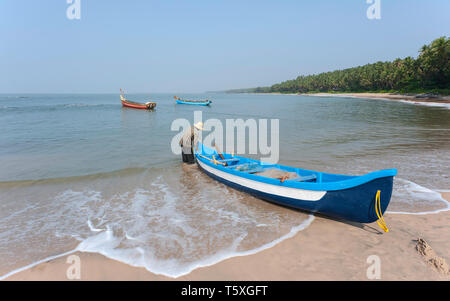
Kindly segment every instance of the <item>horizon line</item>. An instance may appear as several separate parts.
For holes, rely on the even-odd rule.
[[[120,91],[116,92],[0,92],[0,95],[28,95],[35,94],[33,95],[40,94],[120,94]],[[192,92],[125,92],[125,94],[197,94],[214,93],[218,93],[228,91],[226,90],[222,90],[218,91],[214,91]]]

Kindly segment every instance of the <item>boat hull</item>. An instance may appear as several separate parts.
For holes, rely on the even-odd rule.
[[[210,101],[204,102],[193,102],[178,100],[175,101],[179,104],[181,104],[196,105],[205,106],[209,106],[211,102]]]
[[[124,107],[132,108],[136,109],[140,109],[151,110],[155,108],[157,106],[155,105],[149,104],[151,105],[144,104],[140,104],[127,102],[122,101],[123,108]]]
[[[284,187],[251,180],[234,175],[230,176],[207,163],[197,157],[197,162],[200,169],[206,174],[212,178],[233,188],[240,190],[267,201],[280,205],[292,208],[326,215],[332,217],[362,223],[371,223],[378,219],[375,209],[375,200],[377,192],[380,191],[380,201],[381,212],[384,213],[388,206],[391,198],[393,186],[393,176],[381,177],[360,185],[340,190],[326,191],[319,191],[299,189],[288,190]]]

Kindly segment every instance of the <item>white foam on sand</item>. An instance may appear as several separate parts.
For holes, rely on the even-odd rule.
[[[98,190],[87,189],[83,190],[70,189],[59,192],[54,198],[55,206],[52,200],[48,200],[49,204],[54,210],[49,212],[42,210],[36,211],[25,210],[20,218],[31,215],[36,219],[29,223],[30,227],[23,235],[22,242],[32,238],[50,242],[40,249],[43,257],[36,256],[32,263],[3,275],[0,279],[4,279],[42,263],[65,256],[77,251],[84,252],[97,253],[132,266],[143,267],[153,273],[174,278],[187,274],[200,267],[209,266],[229,258],[254,254],[272,247],[309,226],[315,218],[311,215],[283,210],[266,210],[264,202],[250,203],[247,196],[219,184],[214,190],[196,190],[169,185],[160,176],[145,189],[139,188],[123,193],[108,195]],[[76,249],[58,255],[47,257],[54,245],[69,238],[74,238],[80,242]],[[34,230],[41,222],[49,229],[37,234]]]
[[[45,262],[65,256],[77,251],[101,254],[108,258],[136,267],[142,267],[155,274],[175,278],[186,275],[199,268],[213,265],[230,258],[251,255],[273,247],[283,241],[292,237],[309,226],[315,218],[311,214],[298,224],[292,223],[297,215],[287,218],[279,213],[268,212],[264,209],[257,210],[255,205],[246,206],[233,191],[221,186],[216,187],[223,200],[218,204],[213,204],[208,191],[199,192],[194,196],[195,202],[186,204],[193,211],[186,211],[186,205],[180,206],[180,196],[160,179],[151,184],[154,189],[149,190],[137,189],[136,191],[106,199],[98,191],[77,191],[67,190],[58,196],[59,203],[80,214],[75,219],[67,221],[59,231],[61,236],[76,235],[80,242],[76,249],[40,260],[0,276],[1,280]],[[414,215],[431,214],[450,210],[450,204],[437,192],[410,181],[399,178],[396,182],[392,203],[402,210],[387,211],[392,214],[410,214]],[[289,227],[259,245],[260,238],[255,232],[265,233],[284,224],[281,219],[286,219]],[[200,226],[204,232],[200,234],[197,222],[198,218],[204,218]],[[205,251],[205,241],[216,248]],[[163,256],[166,251],[173,252],[174,255]],[[438,208],[438,209],[418,211],[422,208]],[[75,221],[85,218],[77,227]],[[245,247],[248,241],[252,242],[250,247]],[[214,231],[218,227],[225,230]],[[408,209],[420,208],[416,211]]]
[[[440,107],[450,109],[450,103],[446,103],[430,102],[424,102],[413,100],[407,100],[399,99],[401,100],[396,100],[403,103],[405,103],[415,105],[419,105],[433,107]]]
[[[155,274],[173,278],[177,278],[188,274],[196,269],[213,265],[230,258],[244,256],[252,255],[262,251],[273,247],[281,242],[294,236],[299,232],[307,228],[314,220],[314,216],[310,215],[306,220],[299,225],[291,228],[290,232],[268,243],[254,249],[243,251],[237,251],[239,245],[244,240],[246,235],[244,234],[236,238],[230,246],[226,249],[221,250],[216,253],[189,264],[180,265],[178,261],[174,259],[163,260],[157,259],[151,254],[147,254],[142,248],[126,249],[119,249],[116,247],[120,244],[120,240],[113,237],[111,232],[105,231],[93,237],[88,238],[79,245],[76,250],[82,252],[99,253],[111,259],[122,262],[135,267],[144,267],[150,272]]]
[[[177,260],[172,259],[162,261],[156,258],[151,254],[147,254],[144,249],[138,247],[133,249],[122,249],[116,248],[121,244],[121,239],[114,237],[110,228],[96,235],[88,238],[81,242],[76,249],[57,255],[48,257],[0,276],[1,281],[13,275],[34,267],[42,263],[63,257],[78,252],[97,253],[114,260],[136,267],[143,267],[153,274],[166,276],[172,278],[177,278],[188,274],[196,269],[213,265],[230,258],[252,255],[273,247],[281,242],[294,236],[299,232],[307,228],[314,220],[314,216],[310,215],[306,220],[299,225],[291,228],[290,232],[273,241],[263,245],[257,248],[245,251],[236,251],[239,245],[246,236],[242,235],[234,240],[228,249],[221,250],[217,253],[185,266],[179,266]]]
[[[394,214],[424,215],[429,214],[435,214],[441,212],[450,210],[450,203],[445,199],[442,196],[439,192],[425,187],[411,181],[405,179],[399,178],[396,181],[396,185],[394,185],[393,200],[390,204],[395,205],[395,203],[403,202],[402,207],[420,208],[423,207],[437,207],[437,209],[412,211],[413,210],[394,210],[392,211],[388,210],[387,213]]]
[[[13,275],[18,273],[32,268],[40,264],[66,256],[67,256],[77,251],[76,249],[64,253],[53,256],[48,257],[44,259],[37,261],[26,266],[19,268],[8,273],[4,275],[0,275],[0,281],[3,280],[4,280]]]
[[[89,229],[93,232],[99,232],[104,230],[105,229],[100,229],[96,228],[93,226],[91,221],[89,219],[87,222]]]

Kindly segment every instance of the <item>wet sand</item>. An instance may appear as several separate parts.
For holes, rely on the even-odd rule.
[[[418,238],[424,239],[436,255],[450,264],[450,210],[435,214],[415,215],[385,214],[385,219],[390,229],[390,233],[384,233],[376,223],[366,225],[337,221],[318,216],[309,227],[292,238],[284,241],[272,248],[253,255],[232,258],[211,266],[197,269],[187,275],[175,279],[153,274],[142,268],[133,267],[107,258],[99,254],[83,253],[74,253],[81,258],[81,280],[243,280],[367,280],[367,270],[372,263],[367,263],[367,259],[371,254],[380,257],[381,271],[381,280],[450,280],[450,274],[440,271],[428,262],[429,258],[420,254],[416,247]],[[66,263],[67,255],[35,266],[11,276],[6,280],[68,280],[66,274],[70,264]],[[450,191],[442,194],[446,200],[450,200]]]

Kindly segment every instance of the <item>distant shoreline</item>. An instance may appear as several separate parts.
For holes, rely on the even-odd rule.
[[[277,95],[295,95],[325,97],[348,97],[370,99],[385,99],[398,101],[407,102],[415,104],[432,105],[439,105],[446,106],[450,107],[450,96],[438,96],[428,97],[422,94],[407,94],[385,93],[368,93],[364,92],[358,93],[282,93],[276,92],[264,93],[250,92],[246,92],[242,94]]]
[[[450,104],[450,96],[443,96],[429,97],[425,96],[421,97],[422,94],[405,94],[383,93],[320,93],[308,94],[302,93],[301,95],[327,96],[351,97],[360,98],[383,99],[395,100],[400,101],[404,101],[419,104]]]
[[[425,96],[421,97],[423,94],[415,94],[411,95],[411,94],[406,95],[406,94],[382,93],[324,93],[304,94],[298,94],[300,95],[304,95],[327,96],[346,96],[358,98],[374,98],[378,99],[381,98],[395,100],[400,100],[414,102],[418,103],[422,102],[429,103],[446,103],[450,104],[450,96],[443,96],[429,97]]]

